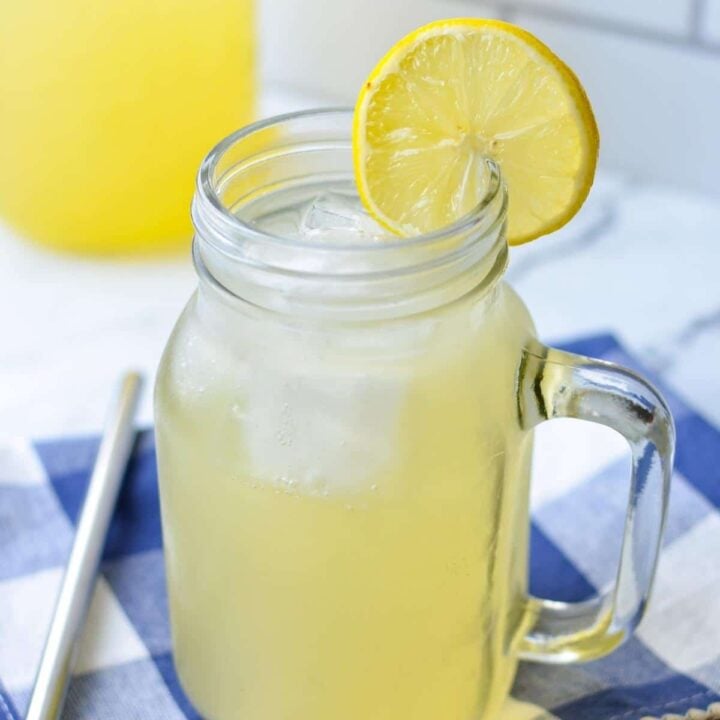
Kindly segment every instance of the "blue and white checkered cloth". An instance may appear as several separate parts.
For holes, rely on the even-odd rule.
[[[502,720],[557,718],[564,720],[632,720],[704,708],[720,700],[720,432],[675,395],[663,388],[674,412],[678,435],[677,461],[664,551],[650,612],[637,635],[611,657],[584,665],[568,666],[521,665],[511,701]],[[167,611],[153,435],[144,431],[138,440],[105,549],[102,575],[97,586],[64,716],[68,720],[179,720],[199,717],[183,694],[173,668]],[[42,646],[98,443],[96,437],[48,442],[7,441],[0,443],[0,720],[17,720],[24,714]],[[628,462],[618,459],[599,471],[549,489],[533,515],[531,585],[534,594],[568,601],[587,598],[614,576],[627,496]],[[644,371],[610,336],[598,336],[564,346],[571,351],[612,360]]]

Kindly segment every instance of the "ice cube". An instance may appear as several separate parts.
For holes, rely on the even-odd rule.
[[[289,492],[291,480],[293,492],[310,494],[363,493],[384,474],[388,473],[396,450],[402,399],[406,390],[407,376],[401,372],[391,372],[387,368],[374,372],[339,361],[331,362],[309,357],[308,346],[302,352],[298,349],[277,356],[296,358],[304,354],[304,364],[259,362],[248,389],[245,415],[239,419],[254,476]]]
[[[379,241],[386,238],[387,234],[368,214],[357,197],[336,192],[327,192],[318,196],[309,204],[300,221],[299,232],[301,237],[313,241],[361,243],[371,241]]]

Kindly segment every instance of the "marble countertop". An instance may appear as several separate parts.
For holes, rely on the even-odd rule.
[[[624,344],[714,422],[720,423],[720,201],[668,187],[650,185],[619,174],[600,172],[591,196],[578,217],[568,227],[533,244],[513,250],[507,277],[529,305],[543,339],[549,341],[606,331],[614,332]],[[123,370],[136,367],[146,374],[149,388],[163,347],[174,322],[196,283],[189,255],[173,259],[130,262],[98,261],[52,254],[0,228],[0,287],[2,291],[0,310],[5,340],[0,356],[0,433],[38,437],[99,431],[112,387]],[[308,100],[289,92],[270,91],[263,100],[263,115],[309,106]],[[146,391],[141,410],[142,423],[151,423],[151,393]]]

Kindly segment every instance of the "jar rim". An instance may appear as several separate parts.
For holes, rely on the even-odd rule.
[[[508,256],[504,230],[507,212],[507,193],[497,164],[488,160],[486,194],[472,211],[448,226],[424,235],[347,243],[274,233],[253,223],[253,212],[273,205],[276,192],[279,208],[291,195],[335,182],[354,184],[349,156],[352,109],[332,108],[291,113],[256,122],[230,135],[213,148],[201,165],[191,212],[195,229],[195,261],[201,279],[205,274],[233,296],[260,306],[295,313],[337,314],[347,316],[409,314],[446,303],[476,287],[488,285],[501,276]]]
[[[258,132],[299,120],[336,116],[345,116],[352,120],[354,110],[348,107],[331,107],[297,111],[274,116],[252,123],[239,129],[218,142],[205,157],[198,172],[192,214],[196,228],[212,228],[228,237],[239,237],[259,242],[300,249],[328,251],[339,251],[345,253],[372,253],[403,248],[411,249],[439,243],[458,234],[467,234],[480,227],[487,221],[487,210],[497,205],[496,200],[501,193],[505,196],[505,189],[499,167],[494,161],[488,158],[486,162],[490,171],[490,180],[486,193],[473,209],[452,223],[431,232],[410,236],[401,236],[378,243],[370,241],[348,244],[292,238],[269,232],[256,226],[231,212],[222,201],[216,189],[214,180],[219,164],[228,151],[237,143]],[[504,216],[506,209],[506,198],[504,197],[498,216]]]

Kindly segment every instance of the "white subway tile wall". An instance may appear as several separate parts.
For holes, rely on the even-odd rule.
[[[706,42],[716,44],[720,49],[720,0],[705,0],[702,4],[700,16],[701,20],[700,26],[701,28],[701,36]]]
[[[719,193],[720,183],[720,57],[671,44],[641,40],[588,27],[569,27],[563,23],[520,12],[512,19],[536,34],[570,64],[585,86],[595,109],[601,134],[601,162],[633,178],[646,179]]]
[[[647,30],[663,32],[673,36],[684,37],[690,29],[694,8],[694,0],[512,0],[505,5],[511,5],[517,8],[532,8],[565,20],[571,20],[575,22],[590,21],[606,21],[619,31],[640,31]]]
[[[472,16],[499,17],[526,26],[557,51],[577,72],[587,89],[597,113],[602,136],[601,163],[633,177],[672,184],[720,196],[720,0],[463,0],[303,0],[260,0],[264,79],[272,84],[296,87],[322,102],[352,104],[362,81],[379,57],[404,33],[424,23],[443,17]]]
[[[261,39],[263,75],[268,81],[290,86],[318,96],[322,100],[352,104],[367,74],[388,49],[403,35],[423,24],[450,16],[474,15],[499,18],[501,12],[494,3],[471,0],[261,0]]]

